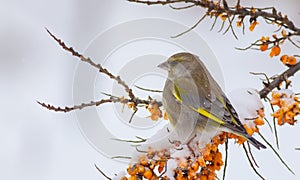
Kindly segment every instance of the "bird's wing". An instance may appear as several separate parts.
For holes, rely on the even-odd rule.
[[[174,86],[173,94],[176,99],[180,102],[198,113],[209,120],[213,121],[220,125],[228,128],[240,135],[247,134],[245,129],[240,121],[236,112],[228,99],[223,92],[215,88],[221,88],[214,82],[210,82],[211,86],[214,85],[218,87],[206,87],[198,85],[194,82],[200,82],[189,78],[179,78],[175,81]],[[204,95],[203,92],[207,92]],[[178,81],[181,83],[176,83]]]

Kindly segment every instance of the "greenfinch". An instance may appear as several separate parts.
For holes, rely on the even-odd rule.
[[[178,137],[180,137],[180,142],[190,142],[191,139],[200,133],[203,139],[211,138],[221,132],[228,132],[233,133],[244,138],[252,144],[258,149],[262,148],[266,148],[265,146],[247,133],[230,101],[199,58],[191,53],[183,52],[171,56],[167,61],[157,66],[168,71],[168,76],[163,91],[163,96],[162,100],[164,108],[171,124],[174,128],[174,131],[178,133]]]

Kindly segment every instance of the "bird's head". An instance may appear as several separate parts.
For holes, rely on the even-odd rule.
[[[190,70],[194,68],[195,67],[195,63],[197,58],[195,58],[195,55],[185,52],[181,52],[183,53],[178,53],[173,55],[166,61],[158,65],[158,67],[172,73],[179,74],[181,74],[188,70]]]

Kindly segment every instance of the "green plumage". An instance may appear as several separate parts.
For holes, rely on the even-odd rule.
[[[187,140],[193,136],[196,131],[207,132],[220,131],[231,132],[236,134],[245,138],[258,149],[265,148],[265,146],[247,134],[247,133],[240,121],[236,112],[220,87],[197,56],[189,53],[179,53],[172,56],[165,62],[158,66],[168,71],[168,75],[163,92],[163,104],[171,123],[180,136]]]

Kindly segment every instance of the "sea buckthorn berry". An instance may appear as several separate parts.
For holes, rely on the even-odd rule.
[[[261,45],[260,46],[260,50],[262,51],[266,51],[268,49],[268,45],[269,44],[265,43]]]
[[[281,48],[277,45],[275,46],[271,49],[270,56],[271,58],[275,56],[278,56],[280,54],[281,50]]]
[[[153,174],[152,170],[147,170],[146,172],[145,170],[144,176],[143,174],[144,178],[149,179],[151,179],[153,175]]]
[[[251,32],[255,29],[256,25],[260,24],[256,21],[253,21],[250,25],[249,29]]]
[[[291,65],[295,65],[297,62],[296,58],[294,56],[290,56],[288,59],[288,64]]]
[[[256,118],[254,121],[255,124],[258,125],[264,125],[264,120],[261,118]]]

